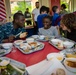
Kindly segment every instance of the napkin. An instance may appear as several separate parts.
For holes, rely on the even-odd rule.
[[[76,75],[76,74],[73,73],[67,70],[58,59],[55,58],[49,61],[45,60],[44,60],[39,63],[36,64],[28,67],[25,69],[28,71],[29,75],[52,75],[50,74],[55,73],[58,68],[59,68],[63,69],[66,73],[66,75]]]

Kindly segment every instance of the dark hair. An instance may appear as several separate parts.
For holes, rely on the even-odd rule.
[[[64,4],[62,4],[61,7],[64,7],[62,8],[66,9],[66,5]]]
[[[50,20],[51,22],[53,17],[48,15],[47,14],[44,18],[43,16],[43,20],[46,18]]]
[[[36,4],[40,2],[38,2],[38,1],[34,3]]]
[[[29,10],[29,8],[26,8],[26,10]]]
[[[55,13],[58,8],[58,6],[53,6],[52,9],[53,12]]]
[[[65,14],[61,20],[61,23],[64,24],[67,28],[71,30],[72,29],[76,28],[76,15],[72,13],[68,14]]]
[[[40,9],[40,13],[46,11],[48,13],[49,12],[49,8],[45,6],[42,6]]]
[[[25,16],[21,13],[15,13],[13,17],[13,20],[18,19],[19,19],[20,16]]]
[[[48,14],[50,12],[49,7],[46,7],[47,11]]]
[[[17,13],[22,13],[21,9],[20,11],[19,9]]]

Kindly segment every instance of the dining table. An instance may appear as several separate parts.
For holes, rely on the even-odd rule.
[[[50,53],[56,52],[56,53],[61,51],[59,50],[52,45],[47,41],[45,42],[41,42],[45,44],[43,45],[45,45],[43,49],[29,54],[25,54],[20,51],[19,49],[14,46],[12,47],[12,51],[8,54],[5,56],[7,57],[15,60],[25,64],[26,66],[27,67],[38,63],[44,60],[45,58],[46,60],[46,56]]]

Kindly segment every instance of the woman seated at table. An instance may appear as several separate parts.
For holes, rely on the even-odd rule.
[[[43,19],[43,23],[44,27],[43,28],[39,28],[39,34],[47,36],[50,36],[48,37],[53,36],[58,37],[59,36],[57,28],[55,26],[51,26],[52,22],[52,16],[45,16]]]
[[[64,15],[61,21],[61,25],[60,25],[62,29],[62,30],[66,30],[67,32],[67,38],[72,40],[76,42],[76,15],[72,13]]]

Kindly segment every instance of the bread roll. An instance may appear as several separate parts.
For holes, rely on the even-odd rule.
[[[65,71],[62,69],[60,68],[56,70],[56,75],[66,75]]]
[[[35,46],[37,46],[37,42],[33,42],[28,44],[31,46],[37,47]]]
[[[27,36],[27,32],[24,32],[20,34],[20,38],[25,38]]]
[[[50,74],[53,75],[57,75],[54,73]]]

